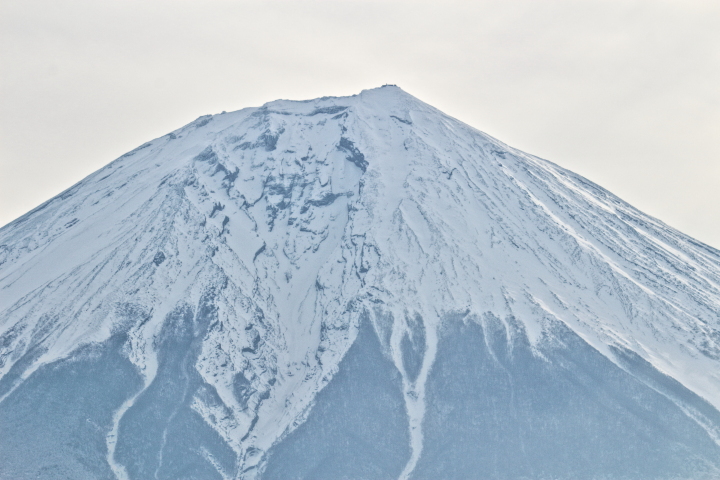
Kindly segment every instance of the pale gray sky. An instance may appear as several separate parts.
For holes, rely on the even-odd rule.
[[[348,95],[386,83],[395,83],[422,100],[515,147],[553,161],[595,181],[646,212],[715,247],[720,246],[720,1],[605,0],[399,1],[64,0],[0,0],[0,225],[7,223],[134,147],[179,127],[201,115],[259,105],[278,98],[305,99],[328,95]]]

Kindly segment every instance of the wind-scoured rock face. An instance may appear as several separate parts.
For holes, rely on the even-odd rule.
[[[0,230],[0,478],[150,479],[335,479],[342,478],[713,479],[720,475],[720,253],[639,212],[600,187],[553,164],[511,148],[447,116],[391,85],[350,97],[271,102],[262,107],[205,117],[132,151]]]

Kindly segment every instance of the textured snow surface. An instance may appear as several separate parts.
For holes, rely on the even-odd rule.
[[[586,478],[718,478],[720,467],[720,253],[646,215],[596,185],[545,160],[520,152],[442,113],[391,85],[350,97],[271,102],[261,107],[204,117],[127,154],[0,230],[0,478]]]

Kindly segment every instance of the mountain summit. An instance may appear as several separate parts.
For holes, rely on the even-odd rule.
[[[149,479],[712,479],[720,475],[720,253],[651,218],[589,181],[551,163],[512,148],[434,109],[392,85],[345,97],[328,97],[307,101],[274,101],[261,107],[204,117],[130,152],[0,230],[0,479]]]

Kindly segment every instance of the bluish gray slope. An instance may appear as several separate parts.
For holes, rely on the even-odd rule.
[[[532,350],[519,322],[509,318],[505,323],[489,315],[480,322],[453,324],[442,334],[437,357],[429,378],[423,454],[412,476],[419,479],[463,479],[472,478],[495,479],[702,479],[717,478],[720,473],[720,448],[700,425],[684,413],[680,406],[611,362],[562,325],[555,326],[551,339],[541,343],[539,352]],[[696,397],[685,389],[687,397]]]
[[[105,439],[112,427],[112,414],[124,401],[141,388],[142,380],[132,363],[121,353],[127,338],[119,333],[102,344],[83,347],[68,358],[39,368],[9,396],[0,405],[0,479],[39,479],[46,480],[65,479],[90,480],[115,478],[106,460],[107,451]]]
[[[268,453],[269,461],[262,478],[273,479],[311,479],[320,480],[343,479],[391,479],[399,476],[410,456],[408,424],[403,402],[401,378],[393,363],[383,355],[380,342],[367,318],[361,323],[357,338],[339,365],[339,370],[332,380],[318,395],[307,419],[294,431],[272,448]]]

